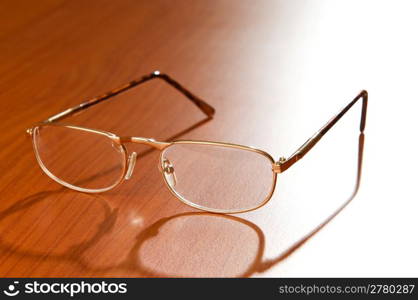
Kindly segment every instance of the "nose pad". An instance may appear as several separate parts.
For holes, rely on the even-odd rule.
[[[132,152],[129,157],[128,160],[128,168],[127,172],[125,176],[125,180],[129,180],[131,178],[135,165],[137,158],[137,154],[136,152]]]
[[[176,185],[177,181],[174,168],[170,161],[168,159],[164,159],[162,168],[163,167],[162,171],[168,183],[171,187],[174,187]]]
[[[123,151],[123,149],[121,145],[114,142],[111,143],[111,144],[114,149],[118,152],[122,153]]]

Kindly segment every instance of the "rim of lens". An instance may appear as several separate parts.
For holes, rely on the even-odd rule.
[[[272,170],[272,183],[270,191],[264,200],[258,205],[256,207],[243,209],[223,209],[209,208],[192,202],[188,200],[181,195],[171,187],[167,180],[162,171],[164,167],[163,162],[163,156],[166,150],[173,146],[181,144],[193,144],[213,146],[218,146],[228,148],[233,148],[251,152],[260,154],[267,158],[272,164],[272,168],[275,162],[272,156],[268,153],[262,150],[248,146],[241,145],[237,144],[217,142],[207,141],[179,140],[180,141],[175,141],[161,151],[160,156],[160,170],[164,181],[166,185],[172,194],[182,202],[187,205],[200,210],[208,212],[223,214],[231,214],[242,213],[252,211],[257,209],[263,206],[268,203],[272,196],[275,190],[277,179],[277,174]]]
[[[36,140],[36,134],[40,127],[45,127],[49,126],[62,127],[84,131],[99,134],[104,136],[109,139],[113,141],[112,137],[117,137],[114,134],[107,132],[88,128],[70,125],[58,124],[42,124],[33,127],[31,136],[32,138],[32,143],[37,161],[43,171],[52,179],[58,183],[68,188],[82,192],[91,193],[99,193],[107,191],[117,186],[122,182],[126,172],[127,168],[127,152],[126,147],[122,144],[119,145],[122,147],[123,163],[123,167],[121,175],[115,183],[108,187],[97,189],[91,189],[79,187],[71,184],[61,179],[53,174],[44,164],[40,156],[37,145]]]

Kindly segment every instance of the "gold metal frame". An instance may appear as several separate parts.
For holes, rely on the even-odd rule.
[[[276,162],[268,152],[252,147],[229,143],[209,141],[185,140],[178,140],[170,142],[158,141],[151,138],[127,136],[118,136],[110,132],[66,124],[56,122],[82,111],[93,105],[97,104],[140,84],[155,78],[162,79],[180,92],[200,109],[208,118],[212,118],[215,112],[213,107],[193,94],[169,76],[158,71],[155,71],[123,86],[97,97],[88,100],[76,106],[54,115],[43,121],[36,124],[26,132],[32,136],[32,142],[36,158],[42,170],[51,178],[57,182],[67,187],[78,191],[90,193],[98,193],[107,191],[116,187],[124,181],[129,179],[132,172],[132,160],[128,154],[125,143],[133,143],[144,144],[161,151],[159,165],[165,183],[172,194],[185,204],[201,210],[216,213],[226,213],[230,214],[248,212],[259,208],[265,205],[271,198],[274,192],[277,180],[277,174],[285,171],[310,151],[315,145],[340,119],[359,99],[362,99],[362,108],[360,128],[361,133],[364,131],[366,118],[368,98],[367,91],[363,90],[346,106],[291,155],[288,158],[282,157]],[[262,203],[256,207],[248,209],[236,210],[210,209],[190,202],[175,191],[169,183],[164,175],[163,153],[166,148],[178,144],[196,144],[218,146],[239,149],[254,152],[264,156],[272,163],[272,185],[269,193]],[[41,126],[60,126],[94,133],[103,135],[110,139],[115,143],[121,146],[123,157],[123,171],[118,181],[113,185],[109,187],[100,189],[86,189],[72,185],[60,179],[50,172],[43,163],[38,152],[34,134]]]

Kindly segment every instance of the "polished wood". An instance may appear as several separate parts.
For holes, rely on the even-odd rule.
[[[416,212],[418,207],[415,188],[416,144],[411,128],[416,128],[415,71],[418,67],[414,2],[388,2],[282,1],[167,1],[102,0],[82,1],[23,1],[3,1],[0,5],[0,115],[1,119],[0,176],[0,275],[4,277],[39,276],[180,276],[417,276]],[[177,91],[161,81],[150,81],[67,119],[67,123],[110,131],[122,136],[152,137],[159,140],[186,139],[214,140],[255,146],[271,153],[275,159],[288,156],[363,89],[369,92],[368,120],[364,135],[359,135],[361,105],[356,104],[305,157],[278,177],[276,191],[269,203],[256,211],[230,216],[200,212],[181,203],[168,190],[157,166],[159,152],[142,145],[130,144],[128,150],[140,153],[132,178],[113,190],[95,195],[76,192],[60,186],[44,174],[38,166],[26,130],[37,122],[155,70],[162,70],[217,110],[212,120]],[[358,179],[362,167],[360,190],[352,198]]]

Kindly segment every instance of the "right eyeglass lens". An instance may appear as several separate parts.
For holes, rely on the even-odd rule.
[[[38,161],[45,172],[53,179],[60,183],[72,188],[84,190],[87,192],[97,192],[109,189],[116,185],[121,179],[123,175],[125,166],[125,155],[122,146],[115,144],[108,136],[98,133],[79,129],[71,127],[46,125],[34,128],[33,133],[33,142]]]
[[[272,169],[272,159],[260,153],[251,150],[213,144],[185,143],[174,143],[163,151],[161,155],[161,168],[166,181],[172,191],[181,199],[188,204],[202,209],[226,213],[231,212],[237,212],[256,208],[266,201],[274,188],[275,175]]]

